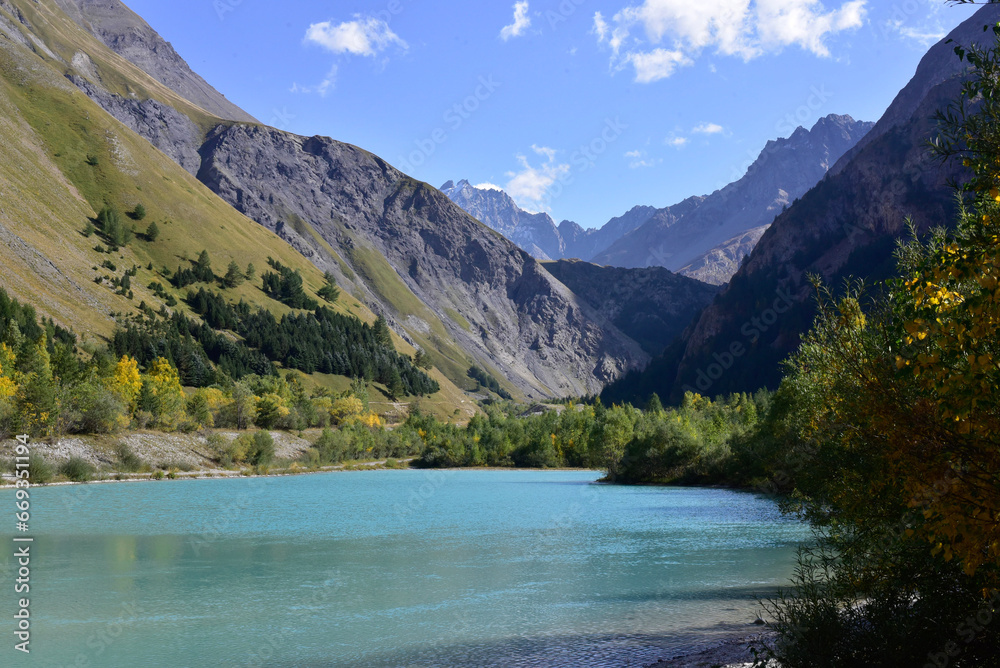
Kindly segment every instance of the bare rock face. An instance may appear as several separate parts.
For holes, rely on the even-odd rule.
[[[713,285],[724,286],[736,273],[743,262],[747,260],[759,241],[770,226],[765,225],[748,230],[739,234],[700,256],[680,269],[678,273]]]
[[[474,357],[490,362],[530,396],[577,395],[598,392],[603,384],[645,363],[648,357],[638,345],[544,270],[532,257],[464,212],[438,190],[409,178],[378,157],[355,147],[322,137],[306,138],[259,126],[238,125],[216,127],[201,150],[202,166],[198,178],[245,215],[281,233],[292,227],[303,240],[314,231],[354,266],[354,271],[376,283],[373,270],[360,261],[369,248],[385,258],[400,283],[449,325],[449,333]],[[389,303],[398,321],[407,322],[406,306]],[[449,313],[461,316],[458,323]]]
[[[562,260],[543,263],[543,267],[580,297],[592,305],[606,318],[653,355],[660,354],[692,321],[708,305],[718,292],[720,288],[669,271],[661,267],[637,268],[624,268],[604,267],[577,260]]]
[[[851,148],[874,126],[870,123],[859,122],[848,116],[831,115],[819,120],[810,131],[799,127],[789,138],[770,141],[742,178],[709,196],[690,198],[677,205],[660,210],[639,228],[625,235],[593,259],[595,263],[627,267],[660,266],[687,274],[686,267],[693,262],[704,269],[699,276],[723,285],[730,278],[721,267],[705,268],[704,264],[715,256],[712,250],[728,245],[732,251],[732,240],[755,228],[768,225],[788,206],[818,183],[838,159]],[[742,257],[735,258],[735,267],[727,259],[724,251],[717,255],[731,268],[738,267]]]
[[[927,53],[910,83],[900,93],[861,146],[841,160],[819,184],[775,220],[723,292],[666,354],[654,360],[648,369],[605,390],[607,400],[649,395],[652,390],[677,399],[687,388],[709,394],[754,390],[762,386],[776,387],[781,378],[780,363],[797,348],[802,334],[810,328],[815,312],[814,294],[807,277],[815,273],[834,287],[850,276],[877,282],[895,274],[893,255],[897,238],[905,235],[907,218],[921,231],[955,222],[955,194],[949,183],[963,178],[963,168],[955,160],[943,164],[930,155],[926,144],[937,132],[931,117],[957,99],[965,69],[953,52],[954,45],[992,38],[982,27],[1000,21],[1000,6],[986,5]],[[730,354],[737,344],[740,355]]]
[[[69,17],[100,40],[113,51],[134,64],[158,81],[220,119],[253,122],[258,121],[228,100],[191,69],[170,44],[166,41],[142,19],[118,0],[55,0]]]
[[[70,75],[68,79],[112,116],[148,141],[191,174],[196,175],[200,168],[201,160],[198,150],[202,141],[202,133],[190,119],[173,108],[154,99],[139,100],[127,99],[109,92],[78,75]],[[82,60],[78,67],[86,69],[86,61]]]
[[[657,213],[656,207],[639,205],[634,207],[624,214],[612,219],[598,229],[584,229],[573,221],[564,221],[559,224],[559,231],[564,241],[564,257],[591,260],[626,234],[640,227]]]

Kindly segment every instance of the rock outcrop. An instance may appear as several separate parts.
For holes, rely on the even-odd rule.
[[[231,102],[193,71],[170,43],[166,41],[141,18],[118,0],[55,0],[56,4],[74,21],[101,41],[113,51],[138,67],[164,85],[218,118],[228,120],[257,122],[252,116]]]

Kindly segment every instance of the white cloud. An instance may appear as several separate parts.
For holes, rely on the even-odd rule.
[[[703,123],[692,129],[693,133],[710,135],[715,134],[720,134],[724,132],[724,128],[718,124],[712,123]]]
[[[608,25],[601,12],[595,12],[594,23],[591,33],[596,35],[599,43],[603,43],[606,39],[610,30]]]
[[[529,3],[527,0],[518,1],[514,6],[514,15],[513,24],[503,27],[499,36],[505,41],[520,35],[531,26],[531,19],[528,15]]]
[[[475,189],[482,190],[490,190],[503,191],[503,188],[495,184],[486,182],[473,186]]]
[[[547,210],[545,203],[549,190],[559,179],[569,173],[570,165],[556,163],[556,151],[550,148],[533,145],[532,149],[536,154],[545,158],[545,162],[537,167],[532,166],[525,155],[518,155],[517,158],[523,168],[519,171],[507,173],[509,180],[504,189],[522,208],[530,208],[535,211]]]
[[[633,65],[636,75],[636,83],[649,83],[667,78],[673,74],[678,66],[690,66],[694,62],[686,57],[682,51],[658,48],[650,52],[640,52],[628,54],[625,60]]]
[[[334,89],[339,68],[338,65],[334,64],[320,83],[315,86],[301,86],[294,82],[289,92],[306,94],[317,93],[322,97],[325,97]]]
[[[619,25],[613,31],[609,26],[601,12],[596,12],[594,18],[594,23],[591,33],[596,35],[598,39],[598,43],[604,43],[606,40],[615,55],[618,56],[623,42],[628,37],[629,31],[628,26]]]
[[[819,0],[800,0],[794,3],[783,0],[757,0],[759,50],[776,50],[788,45],[796,45],[818,56],[829,57],[830,53],[824,41],[827,35],[861,27],[866,13],[866,0],[852,0],[843,4],[839,9],[827,12]]]
[[[612,17],[613,26],[599,13],[595,14],[593,32],[601,44],[608,43],[613,52],[612,63],[619,70],[624,62],[636,66],[637,82],[648,83],[669,77],[679,65],[687,65],[705,50],[711,49],[720,54],[750,59],[791,46],[797,46],[819,57],[830,57],[826,39],[832,35],[861,27],[867,13],[867,0],[849,0],[830,10],[819,0],[714,0],[710,2],[693,2],[689,0],[644,0],[641,5],[625,7]],[[649,49],[665,41],[669,42],[671,49]],[[631,34],[638,28],[642,28],[638,37]],[[626,53],[619,53],[627,45]]]
[[[384,20],[355,14],[354,20],[336,25],[328,21],[309,25],[304,41],[316,44],[336,54],[349,54],[372,57],[394,45],[404,50],[408,48],[408,44],[392,31]]]
[[[915,42],[920,46],[926,48],[942,40],[948,32],[939,25],[916,27],[904,24],[902,20],[898,20],[887,21],[884,27],[884,31],[889,32],[895,32],[904,38]]]
[[[681,148],[689,143],[689,139],[685,137],[676,136],[665,139],[665,143],[669,146],[677,148]]]
[[[660,163],[661,159],[647,158],[644,151],[636,150],[634,151],[625,152],[625,157],[630,159],[629,164],[629,169],[635,169],[653,167]]]

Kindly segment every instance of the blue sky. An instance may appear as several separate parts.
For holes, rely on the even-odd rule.
[[[692,195],[706,194],[739,177],[768,141],[834,112],[877,121],[932,42],[973,14],[976,6],[949,6],[942,0],[612,0],[364,0],[269,2],[254,0],[127,0],[127,4],[161,33],[196,70],[227,97],[264,122],[302,135],[325,135],[366,148],[419,179],[440,187],[447,179],[496,184],[508,190],[522,206],[593,228],[639,204],[666,206]]]

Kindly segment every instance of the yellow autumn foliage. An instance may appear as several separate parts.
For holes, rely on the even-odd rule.
[[[385,423],[383,419],[376,413],[369,411],[360,414],[354,415],[345,420],[343,424],[346,426],[357,425],[363,426],[372,429],[376,429],[384,427]]]
[[[142,386],[142,380],[137,361],[125,354],[116,365],[111,378],[107,382],[108,388],[122,399],[130,413],[135,410],[136,405]]]
[[[329,411],[331,418],[335,424],[343,424],[354,418],[362,415],[365,410],[362,401],[357,397],[353,395],[340,398],[333,401]]]

